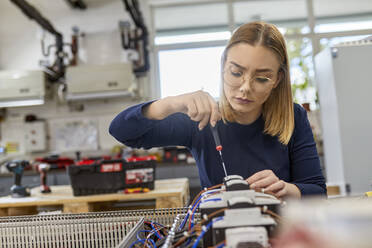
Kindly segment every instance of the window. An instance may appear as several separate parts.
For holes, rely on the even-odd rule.
[[[348,31],[354,30],[367,29],[372,29],[372,21],[359,21],[357,22],[348,22],[336,23],[332,23],[320,24],[315,27],[315,32],[323,33],[326,32],[333,32],[349,30]]]
[[[331,46],[333,46],[340,43],[347,42],[356,41],[364,39],[371,36],[367,35],[358,35],[356,36],[348,36],[340,37],[326,38],[322,38],[320,41],[321,47],[323,48]]]
[[[220,65],[221,57],[224,47],[220,46],[218,47],[197,48],[189,49],[166,50],[159,52],[159,64],[160,78],[161,86],[160,84],[161,97],[176,95],[199,90],[203,90],[209,93],[216,98],[219,96],[220,82]]]
[[[208,32],[202,33],[188,34],[180,35],[166,36],[168,35],[163,36],[159,36],[155,37],[155,45],[159,45],[174,44],[183,43],[202,42],[209,41],[224,40],[228,40],[232,34],[228,31],[222,31],[220,32]]]
[[[310,103],[311,108],[316,108],[315,101],[316,103],[316,91],[313,83],[314,77],[314,68],[312,60],[312,49],[311,40],[307,38],[302,39],[291,39],[287,40],[287,49],[290,65],[290,74],[292,86],[292,90],[294,101],[298,103]]]
[[[307,19],[306,4],[304,0],[265,0],[263,1],[238,1],[234,2],[234,16],[235,22],[239,25],[248,22],[253,21],[260,20],[275,24],[284,34],[284,28],[307,27]],[[308,28],[306,29],[293,29],[296,30],[305,32],[309,32]]]
[[[316,20],[315,32],[318,33],[330,32],[345,31],[359,30],[366,29],[372,29],[372,1],[368,0],[352,0],[354,1],[346,0],[313,0],[314,13]]]
[[[358,40],[366,37],[372,33],[372,0],[357,0],[353,1],[345,0],[273,0],[251,1],[237,0],[231,1],[227,0],[189,1],[169,0],[165,3],[152,5],[155,30],[155,51],[158,61],[157,67],[160,97],[170,96],[203,89],[215,97],[219,97],[220,85],[220,63],[222,52],[234,28],[241,24],[251,21],[260,20],[275,24],[286,38],[291,70],[291,77],[294,99],[299,103],[310,102],[312,110],[317,107],[313,58],[322,48],[346,41]],[[312,11],[308,10],[309,6],[313,7]],[[315,20],[314,24],[311,20]]]

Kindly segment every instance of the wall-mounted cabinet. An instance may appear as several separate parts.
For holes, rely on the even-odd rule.
[[[10,71],[0,71],[0,107],[15,107],[22,106],[39,105],[44,103],[45,91],[45,76],[43,71],[36,70],[32,71],[16,70]]]
[[[130,63],[117,63],[119,64],[97,65],[85,65],[69,67],[66,70],[66,75],[67,93],[66,98],[68,101],[104,98],[108,98],[133,95],[133,87],[136,87],[134,76],[132,72],[132,67]]]

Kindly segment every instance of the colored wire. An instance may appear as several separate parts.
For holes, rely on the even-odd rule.
[[[153,229],[149,230],[139,230],[136,235],[137,239],[137,240],[132,243],[130,247],[132,248],[133,247],[137,245],[135,244],[142,243],[143,245],[143,247],[150,247],[149,243],[148,245],[148,240],[151,244],[151,248],[156,248],[157,247],[155,241],[152,239],[150,237],[155,234],[158,238],[158,240],[160,240],[164,238],[164,235],[161,235],[159,231],[162,229],[166,228],[165,226],[159,223],[151,221],[152,222],[147,221],[143,222],[151,227]],[[141,233],[150,233],[143,239],[141,239],[140,234]]]
[[[208,191],[203,193],[195,203],[191,212],[191,215],[189,217],[189,229],[191,229],[193,225],[193,219],[194,213],[199,206],[201,202],[204,202],[203,198],[207,198],[211,196],[212,195],[219,193],[221,191],[217,191],[213,190],[214,191]]]
[[[201,233],[196,240],[193,245],[192,248],[197,248],[198,244],[202,238],[212,225],[217,222],[223,220],[223,216],[219,216],[221,217],[218,217],[209,222],[205,227],[206,228],[202,228],[202,232]]]
[[[147,240],[154,241],[154,240],[150,238],[155,232],[160,231],[160,230],[165,228],[165,226],[163,226],[157,229],[152,229],[151,232],[147,235],[144,245],[145,247],[147,243]],[[164,237],[160,238],[158,239],[160,240],[164,238]]]
[[[159,231],[157,230],[153,224],[153,222],[150,223],[150,224],[153,229],[154,230],[155,230],[156,237],[157,236],[160,240],[162,237],[160,235]]]
[[[215,248],[223,248],[225,245],[226,241],[224,239],[223,241],[219,243],[212,247]]]
[[[201,221],[200,225],[202,225],[206,222],[208,221],[213,217],[223,212],[229,208],[222,208],[224,209],[215,210],[217,211],[213,212],[207,216],[203,219]],[[175,247],[179,246],[181,244],[187,239],[188,239],[190,235],[192,235],[196,227],[195,225],[193,228],[186,233],[186,236],[184,233],[184,236],[177,241],[174,246]]]
[[[182,230],[187,221],[187,220],[190,216],[192,210],[195,205],[195,202],[199,199],[201,195],[209,191],[213,191],[213,192],[217,191],[221,191],[222,190],[216,188],[219,188],[224,185],[222,184],[218,184],[213,186],[212,186],[208,188],[204,189],[197,194],[194,198],[192,203],[190,204],[188,213],[187,214],[179,227],[178,231]]]
[[[159,223],[152,221],[153,224],[154,222],[154,224],[162,227],[166,227],[165,226]]]
[[[148,239],[152,244],[153,248],[157,248],[154,240],[150,239]]]
[[[203,196],[203,195],[205,192],[204,193],[200,193],[198,194],[198,198],[195,197],[193,201],[193,205],[192,203],[189,207],[189,209],[187,213],[178,229],[179,231],[182,230],[188,219],[189,221],[190,217],[194,210],[196,204],[200,201]],[[194,200],[197,199],[196,201]]]
[[[264,210],[263,212],[268,214],[274,218],[278,223],[282,224],[283,222],[283,218],[277,214],[272,211],[268,209]]]
[[[141,233],[148,232],[152,232],[149,230],[141,230],[139,231],[138,231],[136,235],[138,240],[142,239],[139,237],[140,232]]]
[[[192,213],[190,224],[189,229],[191,229],[194,225],[194,218],[195,210],[199,207],[201,203],[216,201],[220,201],[223,199],[221,198],[211,198],[213,199],[209,199],[201,200],[195,208],[193,212]]]
[[[194,215],[194,213],[199,205],[201,200],[202,200],[203,196],[204,195],[200,195],[200,196],[196,202],[194,204],[192,208],[191,212],[188,217],[188,222],[189,220],[188,226],[189,224],[188,229],[190,230],[192,228],[193,224],[192,222],[191,224],[192,218]]]
[[[136,244],[141,243],[144,245],[145,248],[147,245],[147,240],[150,240],[151,244],[153,248],[157,248],[155,243],[154,240],[150,239],[139,239],[135,241],[134,241],[129,248],[131,248],[135,246]]]
[[[140,243],[144,244],[145,240],[143,239],[139,240],[137,240],[133,242],[129,248],[131,248],[135,246],[136,244]]]

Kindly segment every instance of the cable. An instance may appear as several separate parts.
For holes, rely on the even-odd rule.
[[[175,247],[179,246],[181,244],[188,238],[192,235],[194,231],[197,226],[201,226],[202,225],[213,217],[223,212],[229,208],[224,208],[222,209],[217,210],[206,216],[202,219],[200,224],[198,225],[196,225],[187,232],[186,232],[182,235],[185,235],[177,241],[174,246]]]
[[[222,184],[217,184],[219,185],[215,185],[208,188],[204,189],[198,193],[198,194],[194,199],[191,205],[193,205],[198,197],[203,193],[207,191],[215,189],[220,187],[224,185]]]
[[[144,241],[146,240],[142,239],[141,240],[137,240],[133,242],[129,248],[131,248],[135,246],[136,244],[140,243],[144,244]]]
[[[151,240],[149,241],[153,243],[154,246],[155,244],[154,248],[155,247],[157,246],[156,245],[154,240],[150,238],[154,233],[158,232],[163,229],[167,227],[164,226],[159,227],[161,228],[156,228],[152,229],[150,233],[147,235],[144,245],[145,247],[147,244],[147,240]],[[164,235],[163,237],[157,239],[160,240],[164,239]]]
[[[153,224],[154,222],[154,224],[162,227],[166,227],[165,226],[159,223],[152,221]]]
[[[189,205],[189,209],[181,224],[178,229],[179,231],[182,230],[187,221],[192,213],[193,210],[198,201],[206,194],[208,194],[217,193],[223,191],[220,189],[215,189],[222,186],[222,184],[218,184],[220,185],[216,185],[209,188],[204,189],[198,193],[198,195],[194,198],[192,203]]]
[[[189,229],[191,229],[193,225],[193,217],[196,210],[202,202],[204,202],[203,198],[207,198],[211,196],[212,195],[219,193],[220,191],[211,190],[203,193],[201,195],[194,205],[191,211],[189,218]],[[204,194],[209,194],[208,196]]]
[[[139,241],[141,238],[139,236],[140,233],[148,232],[152,232],[149,230],[141,230],[137,232],[136,236]]]
[[[192,227],[192,225],[191,220],[194,215],[195,209],[196,211],[197,206],[199,206],[200,202],[204,196],[202,195],[204,194],[201,194],[198,199],[193,205],[191,211],[192,212],[188,212],[188,218],[187,218],[189,222],[188,230],[189,228],[189,231]]]
[[[159,239],[163,238],[160,236],[160,234],[156,228],[154,226],[152,221],[150,224],[153,229],[154,231],[155,229],[155,233],[156,235]]]
[[[268,209],[263,209],[263,212],[268,214],[274,218],[277,222],[281,224],[282,223],[284,222],[283,218],[277,214],[272,211]]]
[[[224,240],[214,246],[211,248],[223,248],[225,246],[226,240]]]
[[[219,217],[218,217],[214,219],[205,226],[202,227],[202,231],[201,234],[200,234],[192,247],[193,248],[197,248],[197,246],[200,241],[205,234],[213,224],[219,221],[223,220],[223,216]]]
[[[150,239],[148,239],[152,244],[153,248],[157,248],[154,240]]]
[[[156,248],[157,246],[155,240],[154,240],[151,238],[150,237],[154,234],[156,234],[158,240],[164,239],[164,238],[166,234],[160,234],[160,230],[167,228],[163,225],[159,223],[151,221],[144,221],[144,224],[148,225],[148,226],[144,228],[148,228],[151,227],[151,230],[139,230],[136,234],[137,240],[132,243],[130,247],[130,248],[135,247],[136,247],[136,244],[142,243],[143,245],[143,247],[149,247]],[[140,235],[142,233],[149,233],[145,238],[141,238]],[[148,243],[148,240],[151,244],[151,247]]]
[[[195,211],[198,207],[199,209],[200,204],[202,203],[216,201],[220,201],[223,199],[221,198],[211,198],[213,199],[209,199],[201,200],[194,209],[191,216],[191,220],[189,224],[189,229],[191,229],[194,225],[194,217]]]

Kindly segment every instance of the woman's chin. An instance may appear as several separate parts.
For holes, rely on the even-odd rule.
[[[239,104],[234,104],[232,105],[234,112],[236,112],[238,114],[244,114],[252,112],[253,108],[254,110],[253,106],[243,106]]]

